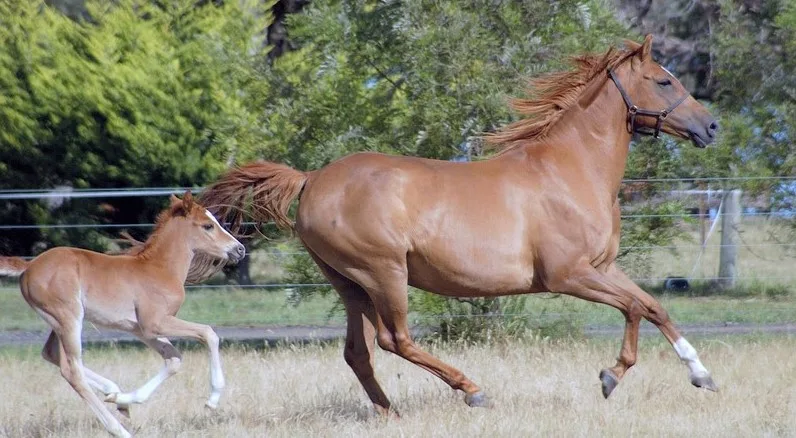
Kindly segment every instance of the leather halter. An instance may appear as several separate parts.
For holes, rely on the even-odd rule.
[[[636,133],[647,135],[651,135],[657,139],[664,121],[673,110],[683,102],[690,95],[686,93],[671,105],[667,108],[659,111],[654,111],[640,108],[633,104],[629,96],[621,84],[619,80],[614,74],[613,69],[608,69],[608,75],[615,84],[623,99],[627,107],[628,113],[627,119],[628,129],[631,134]],[[655,117],[657,122],[655,129],[642,126],[636,126],[636,115],[644,116]]]

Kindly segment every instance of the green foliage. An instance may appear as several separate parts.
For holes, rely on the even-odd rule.
[[[275,97],[268,105],[267,151],[282,149],[290,163],[301,168],[316,168],[350,152],[368,150],[445,159],[461,154],[481,132],[493,130],[511,119],[506,102],[508,96],[520,94],[526,78],[560,66],[566,55],[605,48],[626,33],[602,2],[544,1],[497,2],[478,0],[438,2],[420,1],[359,1],[313,1],[304,13],[287,17],[291,36],[302,49],[281,56],[269,70],[274,75]],[[246,157],[266,156],[260,149]]]
[[[239,147],[252,148],[260,137],[257,108],[268,91],[268,82],[259,80],[252,54],[258,52],[262,44],[256,37],[268,23],[268,16],[257,1],[227,2],[197,7],[194,1],[155,3],[128,0],[111,3],[96,1],[86,3],[90,20],[74,21],[40,2],[0,2],[0,126],[0,188],[98,188],[156,186],[180,186],[201,184],[217,174]],[[161,202],[123,202],[108,199],[111,208],[99,211],[93,202],[67,202],[55,208],[36,202],[13,202],[2,212],[0,222],[33,223],[64,221],[116,220],[131,222],[150,221]],[[29,253],[31,244],[42,238],[53,244],[75,242],[88,247],[98,243],[96,233],[58,231],[24,236],[18,234],[0,236],[0,246],[12,253]]]
[[[416,314],[413,323],[432,328],[434,336],[444,341],[482,342],[521,337],[530,333],[530,322],[525,313],[526,296],[491,298],[448,298],[414,289],[409,292],[410,311]]]

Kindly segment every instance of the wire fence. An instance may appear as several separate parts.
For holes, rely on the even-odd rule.
[[[681,265],[699,264],[703,253],[716,252],[727,246],[740,246],[755,255],[755,251],[775,251],[777,260],[769,260],[759,256],[771,269],[759,271],[748,269],[733,279],[740,282],[796,285],[796,258],[782,259],[784,253],[795,254],[796,242],[778,241],[744,242],[731,245],[711,242],[668,245],[622,245],[619,250],[678,251]],[[793,306],[770,302],[765,309],[719,308],[714,311],[678,309],[672,313],[692,324],[742,323],[747,324],[788,324],[796,322],[796,302]],[[144,188],[112,189],[4,190],[0,190],[0,201],[73,198],[111,198],[178,195],[189,189],[196,193],[201,192],[204,187],[148,187]],[[470,314],[448,314],[443,316],[411,314],[412,323],[439,323],[442,319],[459,318],[509,318],[532,319],[538,323],[566,319],[597,327],[604,325],[606,320],[618,325],[623,319],[610,307],[599,307],[589,311],[527,311],[476,315]],[[788,186],[792,192],[796,184],[796,176],[754,176],[750,177],[713,177],[642,179],[626,179],[623,183],[685,184],[690,185],[706,183],[700,187],[715,185],[723,187],[731,183],[766,181]],[[223,292],[237,289],[253,292],[281,291],[290,294],[292,290],[332,287],[327,283],[304,283],[298,282],[260,281],[253,284],[239,285],[206,284],[186,286],[187,291],[198,292],[203,290]],[[124,223],[0,224],[0,231],[36,229],[54,230],[85,229],[110,230],[133,229],[151,229],[155,223]],[[623,214],[621,219],[630,221],[649,219],[680,218],[689,220],[710,217],[706,214],[686,212],[681,214]],[[782,218],[790,220],[796,218],[793,211],[762,211],[746,210],[741,215],[746,218]],[[344,315],[327,313],[326,315],[301,318],[301,324],[343,324]],[[299,250],[278,251],[269,249],[256,252],[257,256],[277,259],[277,264],[284,258],[307,255],[307,251]],[[647,284],[663,282],[673,277],[656,271],[651,275],[634,275],[632,279],[637,282]],[[729,278],[703,273],[685,276],[689,281],[700,282],[722,281]],[[232,325],[262,320],[231,317],[226,319],[217,319],[213,324]],[[680,195],[720,195],[721,190],[710,190],[691,193],[685,190],[667,190]],[[18,294],[18,287],[14,285],[0,285],[0,292]],[[286,324],[293,320],[275,318],[267,321],[272,324]],[[690,258],[699,253],[695,262]]]

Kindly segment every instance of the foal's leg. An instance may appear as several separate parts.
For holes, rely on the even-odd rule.
[[[469,379],[459,370],[445,363],[428,353],[420,349],[411,338],[407,322],[408,304],[406,268],[390,267],[385,264],[381,268],[380,272],[364,276],[362,285],[366,289],[372,300],[380,317],[377,338],[379,346],[384,349],[400,356],[432,373],[448,384],[451,388],[465,392],[465,402],[469,405],[475,407],[487,407],[489,403],[485,395],[476,384]],[[395,275],[396,271],[403,274]]]
[[[159,372],[141,387],[129,393],[113,393],[107,396],[105,401],[109,402],[113,402],[121,406],[126,406],[134,403],[139,404],[145,402],[164,381],[178,372],[181,364],[181,355],[177,349],[165,338],[148,339],[141,337],[142,342],[149,346],[160,354],[164,360],[164,366]]]
[[[86,379],[90,386],[101,392],[105,395],[121,392],[117,384],[84,366],[83,368]],[[42,357],[49,362],[60,367],[60,343],[58,338],[54,331],[51,331],[49,336],[42,351]]]
[[[206,406],[213,409],[217,408],[221,393],[225,385],[219,351],[219,338],[212,328],[206,325],[185,321],[172,316],[165,316],[157,320],[141,320],[139,314],[139,321],[142,325],[144,337],[150,339],[165,337],[188,337],[201,341],[208,347],[210,359],[210,375],[211,394],[207,401]]]
[[[82,314],[80,319],[66,320],[58,320],[59,325],[52,326],[60,341],[60,369],[62,375],[86,402],[108,431],[114,436],[127,438],[131,436],[91,389],[86,380],[82,363],[81,337],[82,325]]]

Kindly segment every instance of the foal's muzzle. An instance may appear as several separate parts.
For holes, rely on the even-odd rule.
[[[227,252],[227,257],[231,262],[236,263],[240,261],[246,255],[246,251],[244,245],[237,243],[231,250]]]

